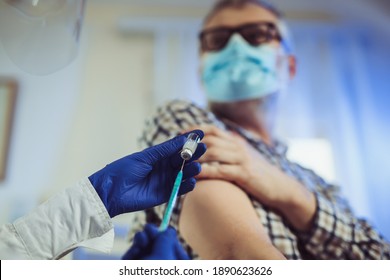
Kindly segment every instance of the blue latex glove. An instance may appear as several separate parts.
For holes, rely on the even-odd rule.
[[[159,232],[157,227],[152,224],[147,224],[143,231],[137,233],[134,237],[133,245],[131,247],[121,259],[128,260],[188,260],[190,259],[188,255],[183,248],[179,242],[177,238],[176,230],[170,226],[167,230],[163,232]]]
[[[90,176],[89,179],[96,190],[111,217],[130,212],[142,210],[159,205],[168,201],[171,193],[173,184],[183,161],[180,156],[180,152],[186,140],[187,133],[163,143],[125,157],[114,162]],[[206,147],[203,143],[199,143],[198,147],[191,160],[187,162],[183,170],[183,181],[180,188],[179,195],[184,194],[194,189],[196,181],[193,177],[199,174],[201,170],[200,164],[194,161],[204,154]],[[204,133],[200,130],[192,131],[198,134],[203,139]]]

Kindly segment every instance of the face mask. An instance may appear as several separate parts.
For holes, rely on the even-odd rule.
[[[202,60],[202,79],[208,99],[215,102],[231,102],[255,99],[261,98],[273,93],[281,91],[285,87],[288,75],[287,58],[282,56],[280,49],[265,45],[254,47],[247,43],[239,34],[233,35],[225,49],[219,52],[205,54]]]

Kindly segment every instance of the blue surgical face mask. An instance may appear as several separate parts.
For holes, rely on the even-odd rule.
[[[261,98],[273,93],[281,91],[285,86],[287,68],[283,60],[280,49],[266,45],[262,45],[258,47],[253,47],[248,43],[238,34],[234,34],[225,48],[221,51],[212,53],[208,53],[203,56],[201,64],[202,70],[202,79],[208,100],[214,102],[231,102],[255,99]]]

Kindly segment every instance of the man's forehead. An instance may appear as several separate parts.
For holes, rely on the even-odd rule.
[[[258,5],[254,4],[247,4],[241,7],[228,7],[223,9],[219,11],[211,17],[204,27],[205,29],[221,26],[228,26],[233,27],[248,23],[262,21],[274,22],[276,25],[279,21],[278,17],[270,11]]]

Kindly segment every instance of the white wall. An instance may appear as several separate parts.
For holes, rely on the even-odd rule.
[[[82,36],[82,42],[78,59],[65,69],[49,76],[38,77],[25,74],[13,65],[0,46],[0,76],[16,77],[20,85],[13,128],[8,164],[8,171],[5,181],[0,183],[0,223],[4,223],[26,213],[38,203],[81,178],[89,175],[111,161],[137,150],[137,139],[144,121],[149,111],[148,107],[150,94],[149,82],[152,62],[152,37],[147,35],[138,36],[130,38],[118,33],[116,26],[116,18],[123,8],[117,7],[107,7],[101,8],[89,5],[86,14],[86,18]]]
[[[0,49],[0,75],[16,78],[19,83],[19,92],[17,97],[15,117],[13,123],[7,172],[5,180],[0,183],[0,204],[1,222],[8,218],[12,219],[22,214],[35,204],[35,201],[43,187],[53,180],[53,176],[58,160],[60,149],[64,144],[63,139],[68,135],[70,124],[69,116],[73,115],[79,89],[81,74],[81,60],[75,62],[66,69],[46,77],[37,77],[22,73],[9,60],[1,47]]]
[[[81,94],[77,110],[73,118],[72,126],[66,144],[58,173],[62,181],[67,181],[69,176],[61,170],[68,170],[76,178],[84,175],[88,175],[111,161],[135,151],[137,147],[137,138],[140,134],[143,123],[149,112],[150,96],[149,80],[151,71],[153,38],[147,34],[129,37],[124,36],[116,30],[116,10],[104,9],[105,17],[101,16],[101,10],[90,6],[86,19],[85,40],[86,40],[84,77],[81,88]]]

